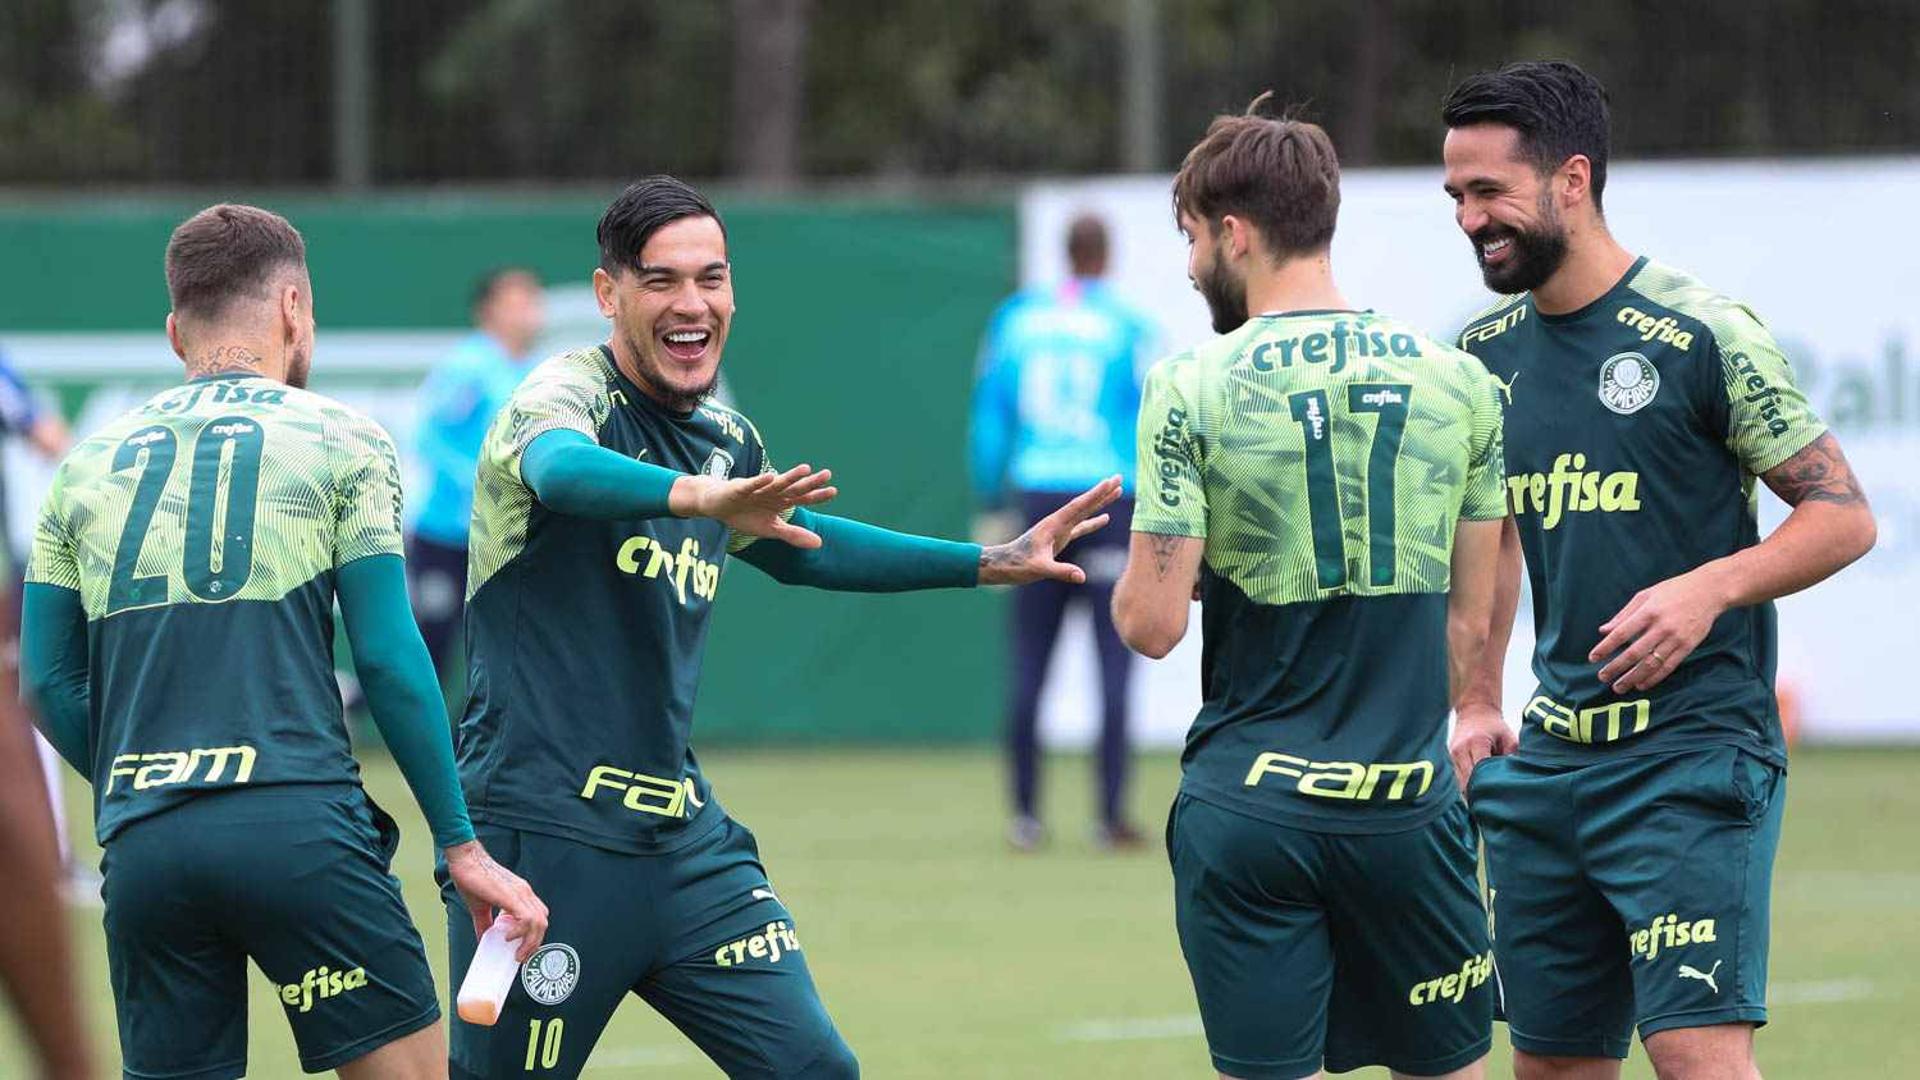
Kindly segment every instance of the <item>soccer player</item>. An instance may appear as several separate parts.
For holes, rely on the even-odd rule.
[[[1187,737],[1181,786],[1167,829],[1178,929],[1215,1067],[1223,1077],[1288,1079],[1381,1064],[1401,1075],[1479,1078],[1490,1042],[1492,957],[1476,877],[1475,842],[1445,752],[1450,683],[1479,661],[1490,613],[1502,504],[1499,410],[1495,385],[1471,358],[1384,314],[1354,308],[1334,281],[1328,256],[1339,207],[1339,167],[1331,140],[1314,124],[1255,115],[1262,96],[1245,115],[1216,118],[1174,180],[1174,210],[1190,247],[1188,271],[1222,335],[1150,370],[1139,420],[1139,491],[1128,562],[1113,603],[1126,643],[1149,657],[1164,657],[1185,635],[1196,578],[1202,603],[1204,701]]]
[[[731,1077],[849,1078],[859,1069],[817,994],[792,914],[770,885],[751,833],[722,810],[688,742],[708,620],[730,553],[782,582],[839,590],[882,591],[1086,579],[1055,554],[1107,521],[1094,513],[1120,494],[1117,475],[1069,502],[1010,544],[987,548],[899,534],[807,509],[834,496],[829,473],[801,465],[777,474],[758,431],[743,415],[710,401],[735,310],[726,234],[718,213],[700,193],[672,177],[654,176],[627,187],[600,218],[594,291],[613,328],[607,343],[544,361],[515,392],[489,435],[477,481],[467,623],[473,690],[457,736],[463,781],[483,840],[554,903],[549,941],[529,960],[495,1027],[454,1024],[453,1073],[460,1077],[577,1076],[612,1012],[630,992],[670,1019]],[[469,963],[476,941],[450,896],[450,951],[456,972]]]
[[[314,307],[302,238],[284,218],[259,208],[219,204],[178,226],[167,245],[168,337],[188,376],[81,442],[59,467],[37,528],[24,604],[23,673],[50,741],[94,786],[97,835],[105,850],[105,931],[125,1069],[129,1076],[223,1078],[246,1071],[246,962],[250,957],[278,990],[307,1071],[337,1069],[342,1077],[445,1077],[445,1042],[426,956],[388,867],[399,838],[394,822],[363,792],[332,667],[336,597],[375,721],[422,807],[469,919],[484,927],[497,906],[516,919],[521,952],[530,954],[544,933],[545,909],[524,882],[494,862],[474,837],[456,777],[447,722],[429,658],[406,605],[396,455],[387,434],[363,415],[305,389],[314,341]]]
[[[444,684],[448,682],[462,619],[473,487],[482,443],[495,415],[537,358],[534,349],[546,320],[541,281],[529,269],[506,267],[485,272],[474,286],[471,308],[475,329],[434,367],[420,389],[417,447],[429,473],[427,489],[407,540],[407,558],[415,617]]]
[[[1007,506],[1027,524],[1038,521],[1105,476],[1131,473],[1143,351],[1151,331],[1145,319],[1121,301],[1105,282],[1109,250],[1106,225],[1094,215],[1080,215],[1069,226],[1066,246],[1073,276],[1056,286],[1023,290],[1001,305],[988,327],[973,404],[970,440],[971,477],[977,502],[992,515]],[[1091,536],[1072,553],[1090,576],[1086,588],[1048,581],[1020,591],[1014,599],[1009,641],[1012,678],[1007,730],[1015,816],[1008,836],[1016,850],[1033,850],[1046,834],[1039,815],[1039,703],[1058,632],[1068,604],[1082,598],[1090,611],[1101,684],[1099,843],[1117,849],[1142,847],[1145,835],[1125,817],[1125,787],[1129,763],[1127,698],[1132,659],[1110,621],[1111,590],[1123,565],[1132,500],[1129,490],[1108,512],[1116,527]]]
[[[1520,1077],[1617,1078],[1635,1024],[1658,1074],[1674,1080],[1754,1077],[1752,1029],[1765,1022],[1769,885],[1784,801],[1785,750],[1774,692],[1775,599],[1819,582],[1869,550],[1874,519],[1840,448],[1795,386],[1788,362],[1755,313],[1681,271],[1630,253],[1611,236],[1602,211],[1610,135],[1605,90],[1575,65],[1521,63],[1464,80],[1445,102],[1445,186],[1489,288],[1507,296],[1467,325],[1460,340],[1502,383],[1510,509],[1491,648],[1461,707],[1452,749],[1485,840],[1498,969]],[[1500,712],[1500,663],[1515,612],[1523,552],[1534,601],[1538,689],[1524,707],[1517,748]],[[1793,509],[1763,542],[1756,526],[1756,475]]]

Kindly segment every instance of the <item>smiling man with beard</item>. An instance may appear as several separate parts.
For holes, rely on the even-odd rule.
[[[1753,1029],[1765,1021],[1769,880],[1781,822],[1786,755],[1774,693],[1775,623],[1771,600],[1816,584],[1865,552],[1874,543],[1874,519],[1840,448],[1795,386],[1789,364],[1755,314],[1684,273],[1630,253],[1612,238],[1601,210],[1609,143],[1605,90],[1571,63],[1521,63],[1463,81],[1444,105],[1446,186],[1489,288],[1510,294],[1468,325],[1460,340],[1504,385],[1509,505],[1493,643],[1460,704],[1452,751],[1486,844],[1498,963],[1518,1077],[1616,1078],[1635,1025],[1662,1078],[1754,1078]],[[1516,608],[1523,551],[1534,600],[1538,688],[1524,709],[1517,747],[1500,711],[1502,657]],[[1756,476],[1794,509],[1763,542],[1755,517]]]
[[[1204,702],[1187,735],[1179,794],[1167,828],[1178,930],[1216,1069],[1229,1078],[1288,1080],[1382,1063],[1401,1075],[1479,1078],[1491,1037],[1491,962],[1470,826],[1445,751],[1450,675],[1476,667],[1490,616],[1503,506],[1498,389],[1473,358],[1346,299],[1334,281],[1329,254],[1339,206],[1339,165],[1326,132],[1312,124],[1257,115],[1219,117],[1187,157],[1173,186],[1176,218],[1190,245],[1189,272],[1222,336],[1155,365],[1147,379],[1139,423],[1139,483],[1128,564],[1114,594],[1114,620],[1128,646],[1159,659],[1184,637],[1196,578],[1202,599]]]
[[[467,623],[472,692],[458,732],[459,760],[477,831],[554,903],[547,944],[526,963],[495,1027],[454,1024],[454,1077],[575,1077],[611,1014],[632,993],[678,1026],[731,1077],[857,1077],[858,1065],[821,1004],[794,917],[771,888],[752,834],[721,809],[689,743],[708,617],[731,554],[782,582],[846,591],[896,591],[1056,580],[1084,584],[1084,572],[1054,558],[1069,542],[1106,524],[1098,511],[1120,494],[1118,476],[1097,484],[1009,544],[987,547],[898,534],[807,509],[833,497],[829,473],[802,465],[777,473],[757,430],[743,415],[710,400],[735,309],[725,227],[711,203],[687,184],[663,175],[634,183],[609,206],[598,227],[601,262],[592,277],[602,314],[613,322],[608,342],[543,362],[514,393],[489,432],[477,476]],[[476,949],[473,929],[448,891],[451,960],[457,982]]]

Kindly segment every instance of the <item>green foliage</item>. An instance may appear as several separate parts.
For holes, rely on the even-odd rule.
[[[729,147],[736,95],[786,94],[784,82],[733,69],[753,12],[797,8],[805,24],[800,107],[768,111],[797,123],[797,167],[806,178],[1110,172],[1121,166],[1125,4],[1108,0],[745,0],[686,3],[621,0],[411,0],[371,4],[375,178],[382,182],[602,179],[659,170],[704,177],[725,176],[742,155]],[[1616,111],[1616,151],[1634,157],[1914,149],[1920,142],[1920,6],[1904,0],[1667,3],[1647,0],[1571,5],[1552,0],[1155,0],[1166,120],[1156,158],[1170,168],[1214,113],[1239,110],[1263,88],[1330,128],[1350,164],[1430,162],[1436,155],[1438,102],[1459,76],[1515,58],[1568,57],[1589,67],[1609,85]],[[332,177],[334,13],[330,0],[19,0],[0,9],[0,183],[102,182],[315,184]],[[108,41],[145,28],[152,52],[117,75],[102,61]]]

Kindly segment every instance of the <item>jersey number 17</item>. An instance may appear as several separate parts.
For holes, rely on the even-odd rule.
[[[1396,578],[1395,473],[1412,392],[1408,384],[1356,383],[1348,385],[1345,405],[1349,413],[1377,413],[1364,475],[1369,538],[1369,583],[1374,586],[1390,586]],[[1292,417],[1303,428],[1309,514],[1318,585],[1324,589],[1339,588],[1348,581],[1333,440],[1333,427],[1328,395],[1323,388],[1291,394],[1288,399]]]

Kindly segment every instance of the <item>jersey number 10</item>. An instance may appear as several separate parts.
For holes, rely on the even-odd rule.
[[[1357,383],[1348,385],[1346,406],[1350,413],[1377,413],[1365,474],[1366,506],[1369,534],[1369,584],[1389,587],[1396,576],[1395,472],[1413,388],[1407,384]],[[1347,583],[1343,525],[1332,442],[1333,426],[1326,390],[1318,389],[1288,396],[1292,418],[1300,424],[1304,437],[1309,513],[1318,584],[1321,589],[1339,588]]]
[[[231,600],[249,580],[253,566],[251,547],[264,436],[259,422],[244,416],[224,416],[211,420],[195,435],[186,505],[182,579],[189,592],[201,601]],[[161,499],[173,471],[180,439],[171,427],[153,425],[134,433],[119,446],[112,461],[115,473],[138,468],[138,481],[116,549],[106,613],[165,604],[168,599],[166,574],[141,576],[134,573]]]

